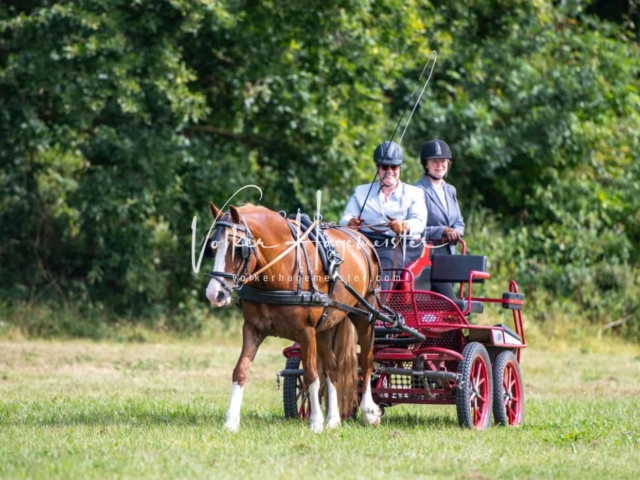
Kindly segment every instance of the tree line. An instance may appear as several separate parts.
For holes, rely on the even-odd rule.
[[[263,187],[265,205],[276,210],[314,211],[316,190],[322,190],[325,217],[337,219],[355,185],[371,180],[373,147],[391,135],[431,50],[439,54],[433,77],[403,141],[407,159],[403,177],[413,183],[421,174],[417,157],[421,143],[436,136],[450,143],[455,159],[449,180],[457,187],[471,244],[488,251],[495,271],[522,277],[535,298],[553,299],[559,308],[601,321],[637,316],[640,230],[639,162],[640,98],[638,87],[640,60],[634,5],[584,1],[416,0],[282,2],[275,0],[29,0],[3,2],[0,9],[0,284],[4,306],[43,302],[74,304],[138,317],[188,312],[202,304],[202,280],[190,271],[190,227],[193,214],[206,223],[208,201],[222,202],[242,186],[253,183]],[[627,322],[631,332],[640,333],[640,322]]]

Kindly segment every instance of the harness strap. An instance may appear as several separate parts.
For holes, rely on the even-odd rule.
[[[334,301],[332,298],[336,282],[333,279],[329,281],[328,301],[323,303],[324,308],[319,321],[314,329],[318,330],[323,326],[328,317],[328,307],[335,306],[347,310],[341,306],[345,305]],[[336,264],[336,258],[342,264],[342,259],[338,256],[337,252],[326,236],[323,235],[321,246],[325,248],[327,252],[327,256],[330,260],[330,265],[334,265],[339,268],[339,263]],[[321,293],[315,283],[311,265],[307,251],[303,242],[302,246],[310,281],[311,291],[311,295]],[[288,221],[288,225],[295,240],[297,240],[300,232],[298,229],[302,223],[302,216],[297,229]],[[298,250],[299,277],[297,294],[302,293],[301,282],[301,277],[302,267]],[[327,271],[327,272],[332,279],[332,271]],[[310,231],[309,226],[306,231]],[[337,305],[332,305],[333,301]],[[329,267],[330,270],[335,267]]]
[[[369,312],[337,301],[330,298],[328,294],[303,291],[299,293],[294,291],[284,290],[264,290],[245,285],[237,291],[240,299],[253,302],[260,303],[280,305],[305,306],[315,306],[324,307],[331,306],[356,314],[363,316],[369,316]]]
[[[325,307],[318,323],[316,326],[316,330],[318,329],[324,324],[328,317],[328,309],[329,305],[325,306]],[[333,294],[336,283],[334,280],[331,280],[329,284],[329,290],[328,294],[329,298],[333,301],[331,297],[333,296]]]
[[[365,258],[369,270],[370,284],[372,289],[376,290],[375,286],[377,282],[377,278],[374,278],[373,271],[372,263],[370,257],[364,249],[361,243],[362,238],[358,237],[356,233],[349,227],[336,226],[332,227],[346,234],[354,240],[359,247],[363,254]],[[380,259],[378,254],[374,246],[366,236],[365,237],[366,245],[369,247],[371,255],[375,260],[380,270],[382,268]]]
[[[252,277],[256,277],[276,263],[289,253],[300,243],[305,240],[313,228],[317,225],[318,221],[316,220],[307,231],[300,236],[296,242],[295,242],[273,260],[263,267],[256,272],[252,274],[247,278],[246,278],[244,283],[248,282]]]
[[[393,328],[398,328],[407,333],[423,341],[427,339],[425,336],[416,330],[405,325],[404,320],[401,315],[395,313],[390,316],[385,315],[370,304],[350,285],[346,282],[340,274],[336,274],[336,278],[340,280],[348,291],[370,312],[369,318],[369,322],[373,323],[378,320],[383,322]]]
[[[296,248],[296,263],[298,267],[298,282],[297,291],[298,293],[302,292],[302,284],[303,268],[300,255],[300,248]],[[301,232],[299,231],[298,227],[287,221],[287,225],[291,232],[293,239],[297,241]],[[305,256],[306,259],[306,249],[304,249],[304,243],[299,244],[304,250]],[[311,272],[309,266],[308,267],[309,275],[311,278]],[[313,292],[316,290],[312,288]],[[308,265],[308,260],[306,264]]]

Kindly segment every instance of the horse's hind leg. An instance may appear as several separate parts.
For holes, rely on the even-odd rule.
[[[337,388],[338,381],[337,374],[337,363],[335,355],[332,350],[331,346],[332,342],[332,330],[316,333],[317,348],[322,362],[323,372],[318,373],[326,373],[327,381],[327,412],[326,427],[330,429],[339,426],[341,422],[340,410],[339,406]]]
[[[244,386],[250,365],[254,359],[257,352],[265,336],[245,321],[243,325],[243,344],[241,353],[233,372],[232,381],[232,391],[228,409],[226,413],[225,429],[234,432],[238,430],[240,422],[240,413]]]
[[[360,364],[362,371],[362,397],[360,405],[361,415],[361,421],[363,425],[379,426],[382,411],[374,401],[372,396],[371,387],[371,376],[373,369],[373,351],[374,331],[368,320],[361,316],[353,316],[354,324],[358,333],[358,342],[360,346]]]
[[[323,431],[324,417],[321,409],[319,397],[320,383],[317,372],[316,351],[316,333],[314,328],[311,327],[306,329],[303,337],[299,339],[301,350],[301,356],[304,372],[304,381],[308,391],[311,409],[310,420],[310,429],[317,434]]]

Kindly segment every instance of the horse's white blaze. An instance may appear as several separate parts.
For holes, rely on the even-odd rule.
[[[237,382],[233,382],[232,387],[232,391],[228,409],[226,413],[226,417],[225,428],[229,431],[234,432],[238,430],[240,423],[240,413],[243,396],[243,386],[240,386]]]
[[[309,386],[308,390],[310,402],[311,411],[310,420],[310,427],[311,431],[318,433],[322,432],[323,428],[324,419],[320,404],[319,396],[320,382],[319,377]]]
[[[361,420],[364,425],[369,425],[376,426],[380,424],[380,419],[382,412],[373,400],[371,392],[371,387],[368,381],[365,392],[364,392],[360,406],[361,412]]]
[[[231,297],[227,291],[222,287],[220,282],[226,282],[227,279],[220,277],[215,278],[211,278],[206,290],[206,295],[212,306],[218,307],[224,306],[230,303]],[[226,241],[217,243],[216,253],[213,270],[217,272],[224,272],[226,264],[226,256],[228,245]],[[224,296],[221,301],[218,301],[218,295],[222,292]]]
[[[326,424],[327,428],[334,428],[340,425],[341,422],[338,399],[336,387],[332,383],[329,377],[327,377],[328,404],[327,411],[327,419]]]

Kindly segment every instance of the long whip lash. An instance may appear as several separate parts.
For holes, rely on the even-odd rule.
[[[418,98],[413,106],[398,143],[401,144],[413,115],[422,97],[431,78],[437,59],[437,51],[432,51],[424,66],[419,78],[415,85],[412,93],[409,99],[408,106],[409,106],[427,69],[431,62],[431,69]],[[398,130],[407,111],[405,108],[402,113],[400,118],[397,123],[390,139],[383,154],[383,159],[386,158],[388,150]],[[378,175],[377,170],[373,178],[369,189],[357,218],[360,219],[368,198]]]

